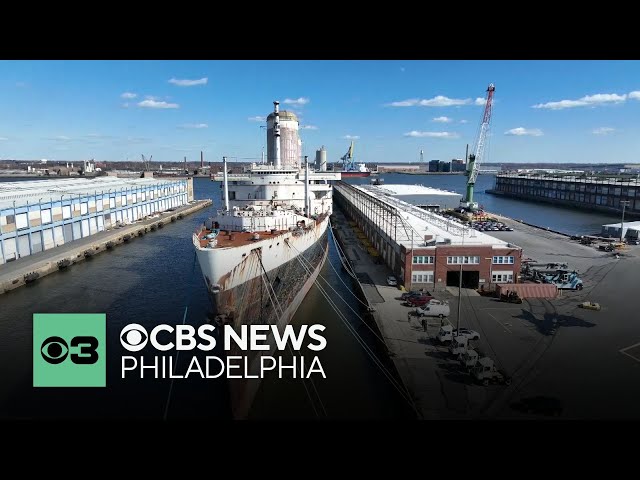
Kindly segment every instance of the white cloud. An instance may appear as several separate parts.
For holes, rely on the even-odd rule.
[[[421,138],[425,137],[440,138],[445,138],[452,139],[459,138],[459,134],[452,132],[434,132],[416,131],[414,130],[403,135],[406,137],[412,137]]]
[[[180,128],[189,129],[201,129],[208,128],[208,124],[204,123],[198,123],[196,124],[184,124],[179,126]]]
[[[126,99],[133,99],[137,97],[137,94],[135,93],[129,92],[125,92],[121,94],[121,98]]]
[[[345,135],[341,138],[349,140],[356,140],[360,139],[360,136],[354,135]]]
[[[208,82],[208,77],[203,77],[205,78],[195,79],[197,80],[182,79],[170,78],[169,83],[179,86],[184,87],[203,85],[206,85]]]
[[[416,98],[392,102],[386,106],[399,107],[424,106],[427,107],[443,107],[467,105],[475,103],[477,105],[484,105],[484,99],[478,98],[474,102],[471,98],[461,99],[450,98],[448,97],[439,95],[429,99],[420,99]]]
[[[444,123],[449,123],[453,121],[453,119],[445,116],[439,116],[441,117],[436,117],[432,119],[433,122]]]
[[[621,103],[625,102],[627,95],[609,94],[594,94],[596,95],[585,96],[576,100],[564,100],[544,103],[533,105],[532,108],[558,110],[562,109],[589,106],[596,106],[610,104]],[[631,92],[638,95],[631,98],[640,98],[640,92]]]
[[[63,135],[60,135],[53,138],[56,140],[64,141],[68,141],[72,139],[71,138],[67,136]]]
[[[10,138],[4,137],[0,137],[0,141],[8,141],[9,139]]]
[[[317,130],[318,128],[317,126],[311,125],[303,125],[305,126],[300,126],[300,129],[313,130]]]
[[[146,100],[142,101],[137,104],[140,107],[144,108],[165,109],[174,109],[179,108],[179,105],[175,103],[170,103],[163,101],[158,101],[152,98],[148,97]]]
[[[306,97],[300,97],[296,99],[293,99],[287,98],[282,102],[285,104],[301,106],[303,106],[309,103],[310,99]]]
[[[262,116],[254,116],[247,119],[250,121],[260,122],[264,122],[266,121],[266,117]]]
[[[542,136],[543,134],[542,130],[538,129],[529,129],[522,127],[518,127],[509,130],[504,133],[505,135],[514,136]]]
[[[474,104],[477,106],[485,106],[486,104],[486,99],[484,98],[479,97],[475,99]]]
[[[464,124],[468,123],[468,120],[463,119],[458,123]]]
[[[615,129],[610,127],[601,127],[594,129],[592,132],[592,134],[599,135],[606,135],[615,131]]]
[[[629,99],[633,99],[640,100],[640,91],[633,91],[629,93],[628,96]]]

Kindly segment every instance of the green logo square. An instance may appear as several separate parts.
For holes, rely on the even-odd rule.
[[[33,387],[106,387],[106,314],[33,314]]]

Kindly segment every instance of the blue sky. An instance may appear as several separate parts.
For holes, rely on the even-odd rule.
[[[222,156],[259,160],[266,136],[261,121],[272,109],[272,100],[280,100],[281,107],[299,113],[304,153],[313,159],[316,149],[325,144],[330,162],[346,153],[351,138],[355,139],[355,160],[379,163],[417,161],[422,148],[425,160],[463,158],[466,143],[473,145],[482,114],[481,101],[490,82],[497,87],[486,162],[578,162],[637,163],[640,143],[640,61],[426,61],[404,60],[380,61],[4,61],[0,62],[0,158],[80,160],[139,160],[142,153],[156,161],[198,160],[202,149],[206,160],[220,160]]]

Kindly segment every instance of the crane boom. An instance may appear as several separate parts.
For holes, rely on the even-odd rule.
[[[480,165],[483,159],[487,135],[490,124],[493,98],[495,87],[492,82],[487,89],[487,96],[482,121],[473,154],[468,156],[466,174],[468,177],[466,193],[466,198],[461,204],[462,207],[472,210],[477,210],[477,204],[473,200],[474,187],[478,174]]]

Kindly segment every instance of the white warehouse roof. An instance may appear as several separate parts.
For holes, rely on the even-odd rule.
[[[403,218],[411,227],[415,234],[414,241],[398,238],[397,242],[409,249],[417,247],[424,243],[424,235],[432,235],[437,242],[445,241],[450,245],[459,246],[463,245],[476,246],[492,246],[498,248],[519,248],[517,246],[471,228],[460,221],[448,219],[435,213],[430,212],[391,196],[384,194],[370,186],[362,186],[352,185],[356,188],[397,209],[401,214]],[[379,227],[386,228],[386,222],[383,222]]]
[[[393,184],[380,185],[382,186],[375,185],[371,185],[370,188],[389,195],[445,195],[461,197],[459,193],[419,185]]]
[[[0,183],[0,209],[13,207],[15,200],[15,206],[33,205],[41,202],[47,202],[51,199],[55,201],[65,200],[72,196],[84,195],[112,191],[118,191],[122,189],[172,183],[177,180],[170,180],[150,178],[121,178],[105,176],[90,178],[74,178],[43,180],[35,180]]]
[[[624,227],[630,229],[640,229],[640,221],[635,221],[631,222],[624,222]],[[611,224],[601,225],[605,228],[617,228],[617,229],[621,228],[621,223],[613,223],[615,224]]]

